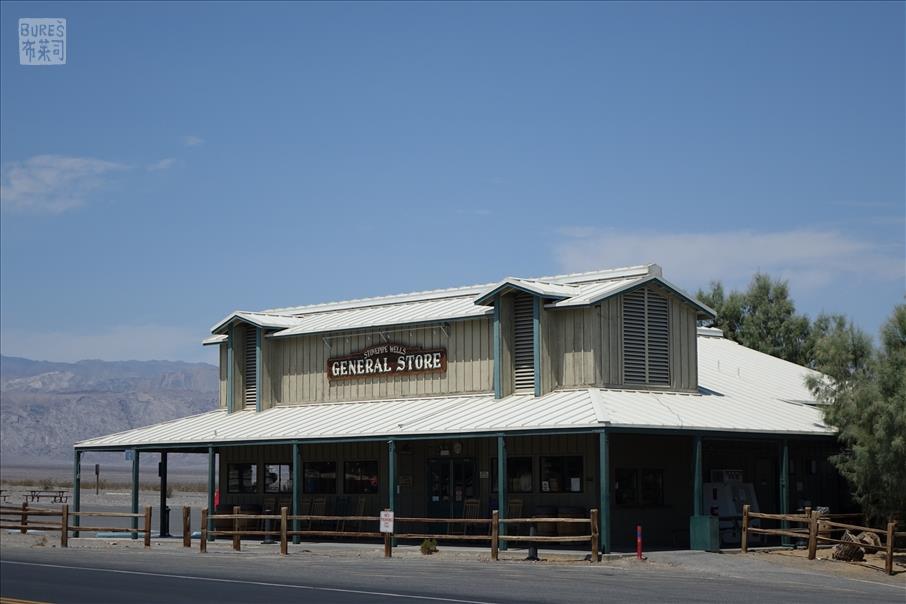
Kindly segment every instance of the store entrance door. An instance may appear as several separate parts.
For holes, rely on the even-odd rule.
[[[463,514],[463,504],[468,499],[478,499],[478,493],[474,461],[470,459],[456,459],[442,458],[429,460],[428,469],[428,516],[434,518],[461,518]]]

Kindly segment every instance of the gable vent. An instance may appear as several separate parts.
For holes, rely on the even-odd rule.
[[[630,384],[670,385],[669,357],[669,303],[667,299],[650,289],[644,288],[623,295],[623,306],[624,382]]]
[[[245,330],[244,339],[244,391],[243,395],[245,408],[256,408],[257,404],[257,330],[253,327],[249,327]]]
[[[519,295],[514,298],[514,390],[518,393],[533,393],[535,385],[533,308],[533,297],[529,295]]]

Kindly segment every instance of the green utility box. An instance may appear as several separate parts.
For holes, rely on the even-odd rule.
[[[720,552],[719,517],[710,515],[690,516],[690,549],[711,552]]]

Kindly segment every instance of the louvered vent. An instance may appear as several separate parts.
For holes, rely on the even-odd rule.
[[[624,382],[631,384],[670,385],[669,359],[669,303],[666,298],[649,289],[644,288],[623,295]]]
[[[514,388],[516,392],[525,393],[533,393],[535,380],[534,353],[533,304],[533,296],[525,295],[519,295],[514,298]]]
[[[255,408],[257,401],[257,345],[256,328],[250,327],[246,329],[244,336],[244,406],[247,408]]]

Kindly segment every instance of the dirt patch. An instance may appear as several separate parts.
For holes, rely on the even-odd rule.
[[[885,568],[885,558],[883,552],[871,553],[866,553],[864,561],[854,562],[846,562],[832,559],[831,548],[818,548],[815,560],[808,560],[807,550],[800,549],[794,550],[780,549],[755,552],[755,555],[767,557],[772,562],[791,565],[798,568],[819,570],[866,580],[880,580],[891,579],[897,583],[902,583],[906,574],[906,553],[894,554],[893,576],[886,575]]]

